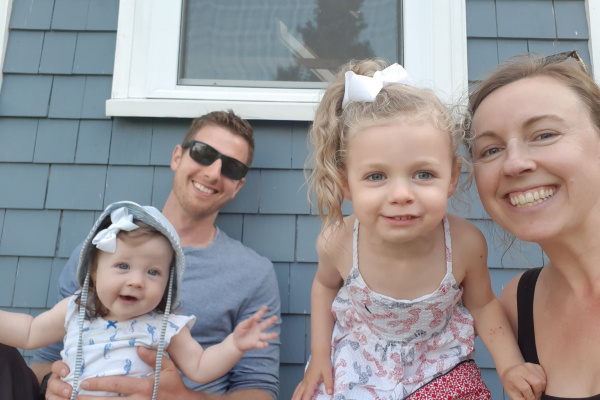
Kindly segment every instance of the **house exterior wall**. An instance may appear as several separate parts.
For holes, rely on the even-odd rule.
[[[169,165],[172,148],[182,140],[190,121],[183,119],[135,118],[107,118],[104,112],[105,102],[110,96],[119,0],[14,0],[0,97],[0,308],[36,315],[53,305],[56,299],[56,281],[73,248],[84,238],[101,210],[113,201],[126,199],[162,208],[170,189],[172,176]],[[255,160],[242,192],[218,215],[217,226],[273,261],[278,279],[282,302],[281,399],[288,399],[301,377],[310,349],[310,289],[317,261],[314,243],[320,229],[320,220],[306,199],[303,168],[309,152],[307,144],[308,123],[288,121],[251,121],[257,135]],[[575,49],[589,62],[587,25],[584,0],[466,0],[469,80],[474,82],[510,55],[533,51],[548,54]],[[470,219],[484,232],[490,247],[489,265],[494,289],[498,295],[504,284],[524,267],[544,265],[544,256],[537,245],[516,243],[507,251],[472,189],[462,197],[472,206],[467,210],[456,205],[456,212]],[[479,341],[477,360],[496,400],[503,398],[503,392],[489,355]],[[27,351],[23,354],[29,360],[33,352]]]

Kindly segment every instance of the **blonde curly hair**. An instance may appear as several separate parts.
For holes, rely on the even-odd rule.
[[[323,222],[323,230],[332,225],[343,223],[342,204],[344,199],[343,186],[347,147],[352,136],[363,129],[376,126],[384,126],[401,117],[408,117],[412,121],[428,121],[441,130],[447,131],[450,137],[452,155],[456,156],[463,135],[460,126],[450,111],[431,90],[413,87],[398,83],[385,86],[378,94],[373,102],[352,102],[342,109],[345,86],[345,73],[350,70],[357,74],[372,77],[376,71],[381,71],[389,65],[381,59],[368,59],[360,61],[353,60],[341,67],[335,79],[327,89],[317,110],[309,135],[314,150],[310,164],[312,169],[306,170],[309,187],[309,200],[312,204],[312,193],[316,196],[318,209]]]

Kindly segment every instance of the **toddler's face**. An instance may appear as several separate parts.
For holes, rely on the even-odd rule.
[[[350,140],[347,153],[346,168],[346,187],[345,194],[353,203],[354,212],[361,224],[372,236],[388,242],[404,243],[420,238],[427,238],[431,231],[440,224],[446,212],[447,199],[455,190],[459,174],[460,165],[455,164],[451,149],[449,133],[435,127],[432,123],[402,118],[392,121],[389,125],[369,128],[356,132]]]
[[[92,276],[95,282],[97,295],[101,302],[110,311],[104,318],[108,320],[128,320],[154,310],[160,302],[165,291],[168,280],[173,251],[169,242],[163,235],[155,235],[150,237],[145,236],[123,240],[117,237],[116,253],[109,253],[102,251],[98,251],[97,267],[96,271]]]

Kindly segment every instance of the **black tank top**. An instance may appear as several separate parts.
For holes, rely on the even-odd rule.
[[[518,344],[521,352],[526,362],[539,364],[535,338],[533,311],[533,304],[535,288],[542,267],[528,270],[523,274],[518,283],[517,296],[518,326]],[[591,397],[581,398],[568,398],[549,396],[544,394],[541,400],[600,400],[600,394]]]

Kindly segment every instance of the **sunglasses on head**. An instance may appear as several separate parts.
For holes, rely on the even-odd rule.
[[[565,61],[569,58],[576,60],[579,66],[584,72],[589,73],[585,64],[581,57],[576,50],[575,50],[554,54],[543,58],[542,61],[544,64],[548,64],[556,62],[561,62]]]
[[[182,145],[183,150],[189,148],[190,157],[201,165],[208,166],[214,163],[217,159],[221,159],[222,163],[221,170],[221,174],[226,177],[233,180],[240,180],[245,177],[249,169],[250,168],[237,159],[224,155],[209,145],[200,141],[192,140]]]

